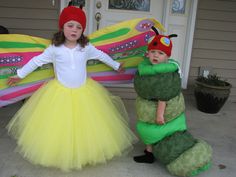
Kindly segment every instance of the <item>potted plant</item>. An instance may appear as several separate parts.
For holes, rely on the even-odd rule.
[[[217,113],[222,107],[228,98],[229,96],[232,85],[215,74],[210,74],[206,77],[202,76],[200,76],[196,79],[194,91],[197,107],[200,111],[207,113]]]

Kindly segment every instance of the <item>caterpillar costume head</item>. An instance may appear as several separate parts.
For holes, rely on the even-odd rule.
[[[148,51],[151,50],[160,50],[166,53],[168,55],[166,56],[171,56],[172,46],[172,41],[169,39],[173,37],[177,37],[177,35],[176,34],[172,34],[168,36],[160,35],[156,28],[153,26],[152,25],[152,29],[156,34],[156,35],[150,38],[148,42]]]

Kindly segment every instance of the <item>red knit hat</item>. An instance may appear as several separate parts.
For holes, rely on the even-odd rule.
[[[59,20],[59,28],[62,29],[65,23],[72,20],[76,21],[80,23],[83,29],[84,32],[86,25],[86,16],[84,12],[81,8],[78,8],[74,6],[67,6],[69,7],[64,8],[60,15]]]
[[[166,53],[168,55],[166,56],[171,56],[172,44],[172,43],[168,36],[161,35],[157,35],[159,36],[156,36],[152,38],[150,38],[150,41],[148,43],[148,50],[160,50]]]
[[[157,28],[153,27],[151,28],[155,31],[156,35],[156,36],[151,37],[148,42],[148,50],[160,50],[166,53],[167,56],[171,56],[172,46],[172,41],[169,39],[172,37],[177,37],[177,35],[176,34],[172,34],[168,36],[160,35],[156,29]]]

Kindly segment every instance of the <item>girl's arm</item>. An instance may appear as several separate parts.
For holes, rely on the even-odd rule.
[[[119,71],[123,71],[124,70],[123,66],[124,65],[120,63],[113,60],[110,56],[98,49],[93,46],[94,45],[89,44],[86,48],[87,48],[87,56],[88,60],[93,59],[97,59],[102,62],[113,68],[115,70],[119,72]]]
[[[52,62],[52,56],[53,58],[52,51],[52,46],[50,46],[41,54],[33,58],[26,64],[21,68],[17,70],[17,75],[9,77],[8,81],[7,82],[8,85],[12,86],[19,82],[30,73],[36,69],[38,67],[48,63]]]
[[[52,62],[53,52],[52,53],[53,46],[51,46],[46,49],[45,49],[43,53],[39,55],[34,57],[26,64],[20,69],[17,70],[17,76],[21,78],[23,78],[27,76],[28,74],[32,72],[37,68],[43,65],[44,64],[50,63]]]

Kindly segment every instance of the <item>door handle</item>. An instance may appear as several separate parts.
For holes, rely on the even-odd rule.
[[[97,9],[100,9],[102,6],[101,0],[100,2],[99,0],[96,4]]]
[[[97,30],[99,30],[100,21],[102,17],[100,12],[98,12],[95,14],[95,18],[97,25]]]

